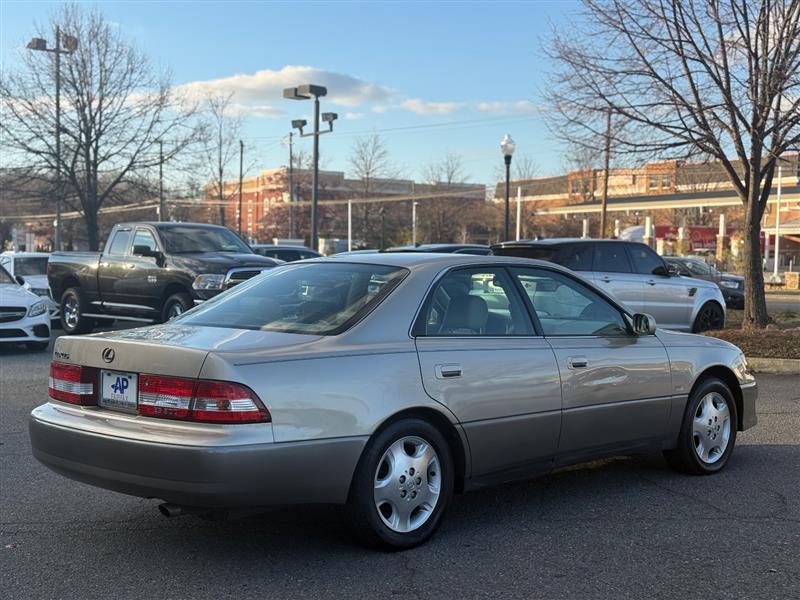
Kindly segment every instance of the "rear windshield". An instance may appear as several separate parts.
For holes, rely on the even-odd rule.
[[[333,336],[344,331],[363,317],[401,281],[408,271],[401,268],[377,265],[324,263],[289,265],[270,270],[201,305],[177,319],[181,324]]]

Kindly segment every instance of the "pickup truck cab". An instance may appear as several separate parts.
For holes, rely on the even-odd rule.
[[[139,222],[117,224],[112,229],[103,252],[59,252],[52,254],[48,266],[48,279],[54,297],[60,301],[62,327],[67,334],[86,333],[94,328],[98,320],[112,319],[162,323],[224,290],[283,262],[254,254],[248,245],[225,227],[195,223]]]

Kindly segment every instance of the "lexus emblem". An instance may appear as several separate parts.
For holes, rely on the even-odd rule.
[[[115,351],[111,348],[105,348],[102,352],[102,357],[103,359],[106,363],[110,363],[114,361],[115,355]]]

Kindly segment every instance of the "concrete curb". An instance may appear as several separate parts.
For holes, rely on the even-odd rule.
[[[749,367],[753,372],[769,374],[783,374],[800,375],[800,359],[761,358],[747,356],[747,362]]]

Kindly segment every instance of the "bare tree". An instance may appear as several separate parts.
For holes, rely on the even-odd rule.
[[[585,15],[581,27],[571,22],[570,31],[556,32],[549,51],[559,66],[547,89],[561,127],[595,138],[603,134],[603,117],[610,111],[626,124],[613,133],[615,152],[666,157],[686,157],[701,153],[720,161],[745,210],[745,327],[764,327],[768,321],[761,263],[760,224],[770,193],[776,162],[782,153],[800,142],[800,0],[584,0]]]
[[[356,138],[353,144],[349,161],[352,177],[359,181],[354,192],[364,198],[369,198],[378,194],[384,189],[387,181],[397,177],[397,173],[391,162],[389,153],[381,136],[377,132],[373,134]],[[361,204],[361,217],[360,232],[366,241],[376,243],[382,248],[386,246],[387,218],[387,213],[390,209],[385,202],[377,203],[377,210],[380,227],[378,237],[373,234],[371,219],[374,207],[369,202],[365,202]]]
[[[209,182],[206,193],[216,201],[219,224],[226,225],[225,209],[228,202],[238,191],[238,187],[226,186],[226,178],[231,179],[231,166],[238,155],[242,124],[240,116],[232,114],[232,103],[233,93],[212,93],[205,97],[202,106],[205,116],[202,145],[202,156],[205,169],[209,174]]]
[[[23,50],[20,57],[22,65],[18,71],[5,73],[0,78],[0,130],[6,163],[24,167],[25,177],[50,182],[49,199],[55,198],[63,190],[54,190],[55,172],[59,168],[65,183],[64,194],[67,206],[80,211],[86,224],[89,247],[97,250],[99,243],[98,211],[108,202],[112,202],[117,191],[138,183],[145,172],[159,163],[158,140],[169,140],[167,157],[175,156],[194,140],[193,109],[178,102],[167,73],[155,73],[146,56],[125,39],[96,9],[85,10],[78,5],[66,5],[53,15],[51,26],[38,32],[41,38],[51,38],[57,23],[63,33],[78,39],[78,48],[72,53],[61,57],[62,108],[61,121],[62,152],[57,153],[53,142],[56,119],[54,96],[55,82],[54,53]]]
[[[460,198],[443,197],[425,201],[421,207],[420,214],[422,222],[421,228],[429,242],[454,242],[459,234],[464,238],[469,214]],[[423,168],[423,180],[435,191],[445,192],[453,188],[455,184],[463,181],[463,161],[460,155],[449,151],[440,161],[430,163]]]

